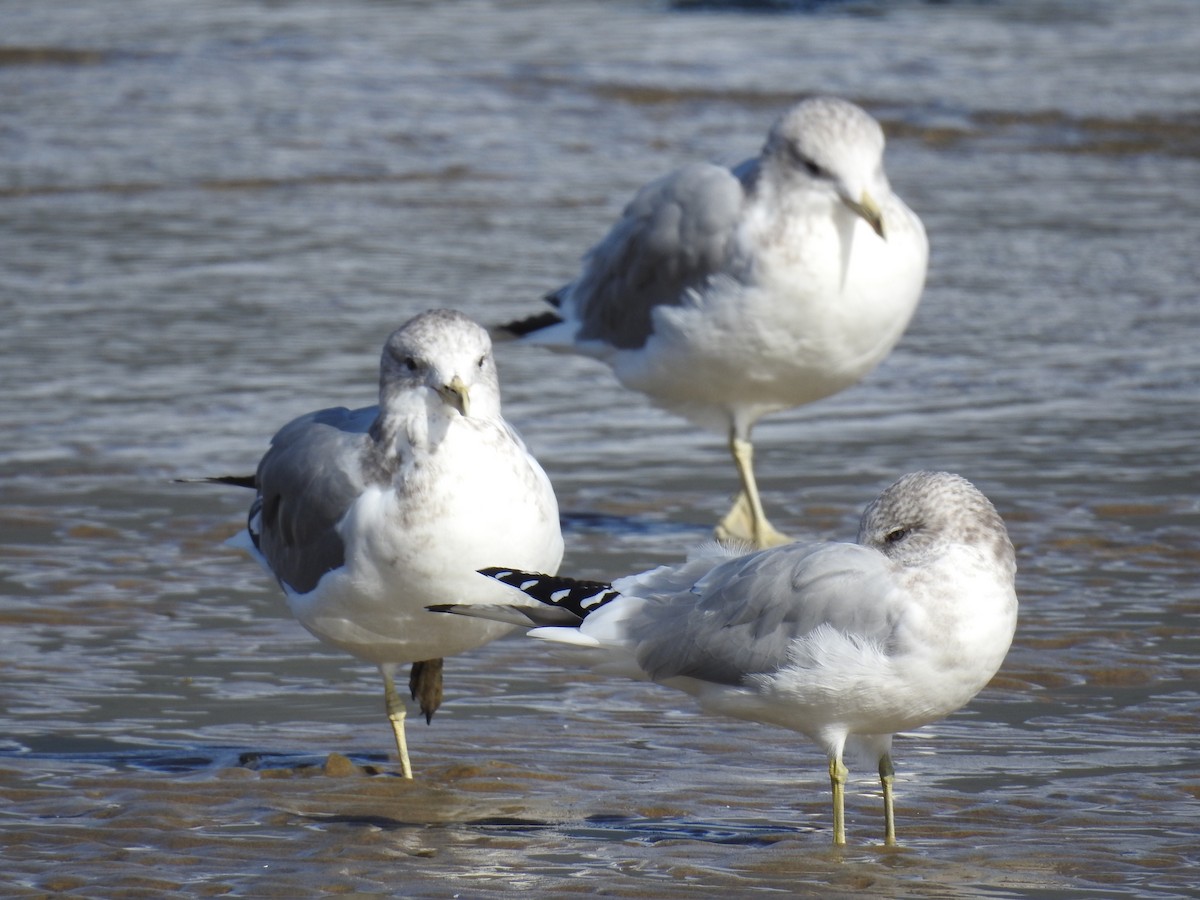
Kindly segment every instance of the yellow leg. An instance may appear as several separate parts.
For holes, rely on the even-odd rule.
[[[402,776],[407,779],[412,779],[412,771],[407,749],[405,729],[406,709],[404,701],[400,698],[396,691],[391,667],[381,667],[385,688],[385,704],[388,717],[393,729],[402,771]]]
[[[880,758],[879,769],[880,779],[882,784],[885,822],[885,846],[896,846],[894,811],[894,800],[893,793],[894,771],[892,762],[889,754],[885,754]]]
[[[788,537],[775,530],[766,517],[762,505],[753,469],[753,447],[751,442],[740,438],[731,430],[729,447],[739,474],[742,487],[731,510],[716,528],[715,533],[716,539],[724,544],[749,543],[759,550],[791,542]]]
[[[830,759],[829,772],[833,796],[833,814],[834,836],[833,842],[835,846],[844,846],[846,842],[845,835],[844,808],[844,789],[848,774],[848,770],[842,762],[840,754]]]

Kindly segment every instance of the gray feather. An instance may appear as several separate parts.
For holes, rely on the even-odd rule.
[[[724,268],[731,250],[731,242],[746,197],[741,181],[726,168],[706,163],[690,164],[642,187],[607,236],[587,254],[581,277],[560,292],[574,303],[580,323],[579,340],[599,339],[621,349],[641,348],[652,331],[652,310],[657,306],[682,304],[688,289],[702,285],[710,276]]]
[[[352,410],[340,408],[322,410],[299,417],[283,427],[272,440],[271,447],[261,461],[257,473],[259,497],[250,512],[252,536],[280,582],[303,594],[313,589],[324,574],[344,564],[344,547],[335,527],[366,485],[364,462],[372,445],[367,433],[378,414],[378,406]]]
[[[717,683],[740,685],[748,675],[774,672],[788,663],[792,642],[824,624],[872,640],[886,641],[894,620],[887,604],[845,604],[846,595],[886,596],[890,562],[877,551],[854,544],[796,544],[729,560],[710,571],[688,591],[654,596],[629,629],[639,636],[636,653],[638,663],[655,681],[687,676]]]

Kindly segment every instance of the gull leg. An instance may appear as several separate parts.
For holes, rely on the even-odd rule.
[[[845,837],[844,806],[844,789],[848,774],[848,770],[843,763],[840,752],[835,756],[831,758],[829,764],[829,772],[833,796],[833,813],[834,835],[833,842],[835,846],[844,846],[846,842]]]
[[[791,540],[773,528],[764,513],[753,470],[753,446],[749,440],[738,437],[737,432],[731,428],[729,446],[743,486],[732,508],[715,530],[715,538],[723,544],[748,543],[760,549],[787,543]]]
[[[894,771],[890,754],[884,754],[881,758],[879,764],[879,771],[883,792],[884,813],[885,821],[885,846],[896,846],[893,787],[894,777]]]
[[[421,711],[429,725],[433,715],[440,706],[443,698],[443,658],[413,662],[410,675],[409,686],[413,698],[419,705]]]
[[[393,729],[397,748],[401,764],[402,776],[407,779],[412,779],[412,771],[407,748],[405,730],[406,707],[404,702],[396,692],[393,674],[394,666],[387,665],[379,667],[383,676],[385,688],[385,704],[388,717]]]

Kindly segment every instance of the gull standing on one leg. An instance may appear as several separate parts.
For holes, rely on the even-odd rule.
[[[1016,625],[1015,554],[1004,523],[989,500],[964,478],[944,472],[915,472],[900,478],[866,508],[855,543],[793,544],[731,558],[713,551],[676,566],[666,566],[605,584],[496,568],[484,571],[537,600],[529,605],[438,606],[434,609],[532,627],[531,636],[603,651],[602,670],[650,680],[688,692],[709,712],[776,725],[804,734],[827,753],[832,790],[834,844],[844,845],[844,751],[876,763],[884,793],[884,843],[894,845],[892,735],[937,721],[963,706],[988,683],[1007,654]]]
[[[799,102],[773,125],[761,154],[732,169],[705,163],[690,164],[642,187],[604,239],[586,254],[580,276],[548,298],[558,311],[507,324],[502,330],[548,346],[591,355],[608,363],[623,386],[645,393],[652,401],[701,425],[726,434],[741,484],[734,506],[715,531],[719,541],[766,547],[787,541],[766,519],[754,476],[751,429],[762,415],[820,400],[855,383],[882,361],[899,339],[917,306],[926,274],[928,245],[921,221],[891,189],[883,168],[884,135],[878,123],[862,109],[844,100],[824,97]]]
[[[457,621],[427,612],[428,604],[450,600],[464,604],[493,602],[511,593],[476,570],[515,559],[527,567],[556,571],[563,553],[557,503],[546,474],[502,416],[498,376],[487,331],[460,312],[436,309],[413,318],[388,338],[381,357],[378,407],[323,409],[297,418],[277,432],[252,481],[259,494],[251,506],[244,544],[280,582],[293,615],[318,639],[378,666],[384,681],[386,706],[405,778],[412,778],[404,731],[405,705],[393,685],[396,667],[413,662],[410,688],[428,722],[442,701],[442,657],[473,649],[506,633],[510,627],[480,620]]]

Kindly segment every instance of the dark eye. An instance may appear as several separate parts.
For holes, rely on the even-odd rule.
[[[801,153],[793,148],[792,155],[797,165],[803,168],[811,177],[816,178],[825,177],[825,173],[821,166],[820,166],[811,159]]]
[[[480,357],[477,364],[479,369],[484,369],[487,357],[486,355]]]
[[[419,366],[415,358],[408,356],[404,358],[403,363],[406,368],[409,372],[415,372],[418,370]]]
[[[910,530],[906,528],[897,528],[887,533],[883,539],[885,544],[892,545],[904,540],[909,534]]]

